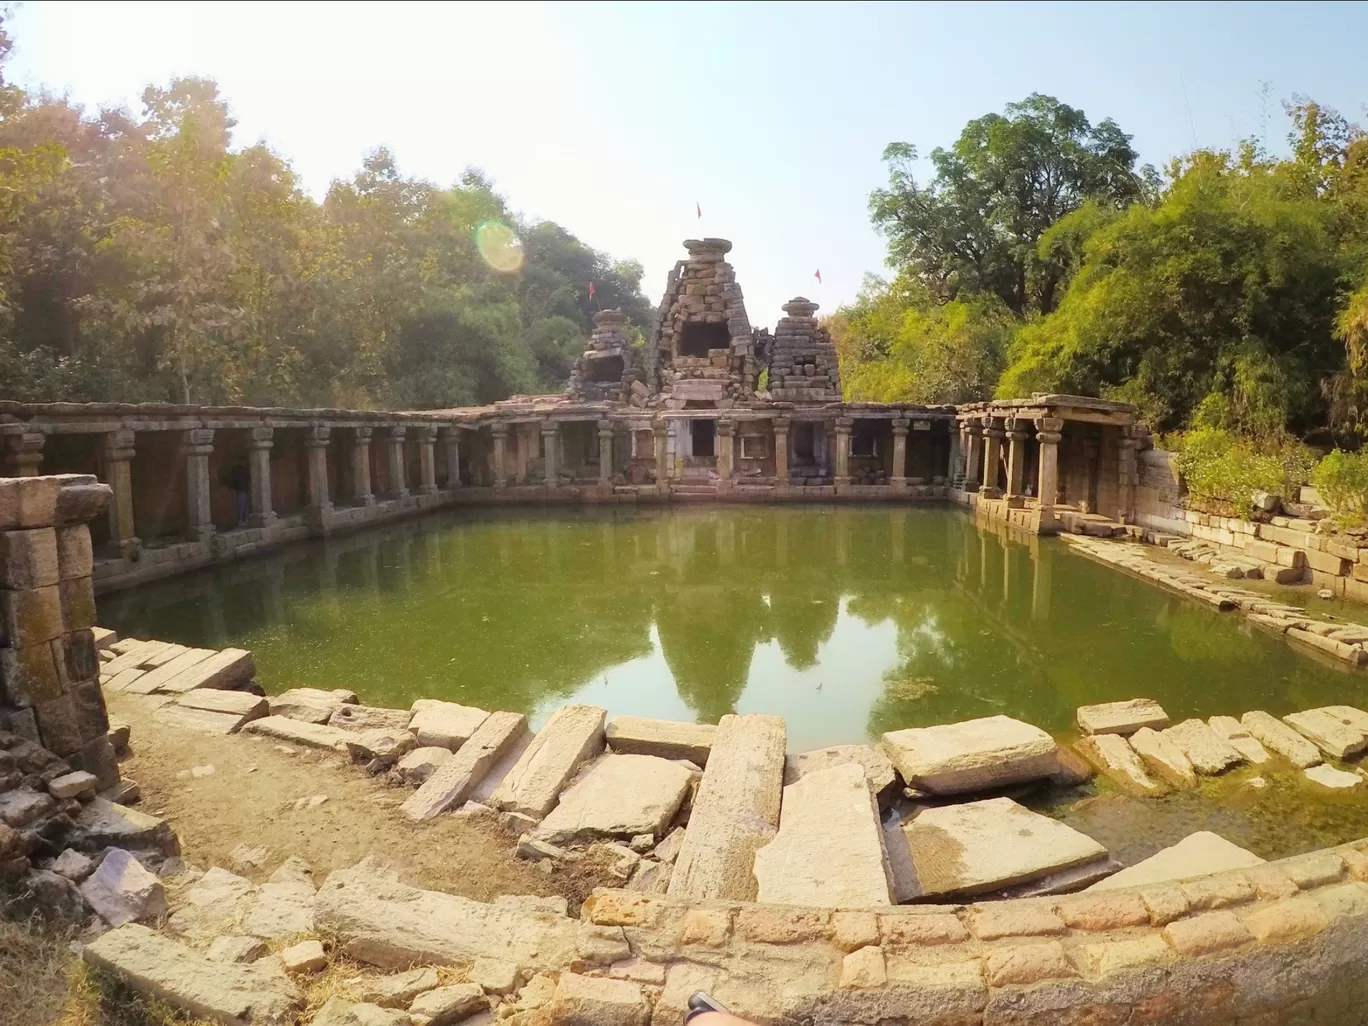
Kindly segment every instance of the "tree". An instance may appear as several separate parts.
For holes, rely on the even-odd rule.
[[[1143,197],[1154,181],[1152,168],[1135,171],[1136,154],[1127,135],[1110,119],[1091,126],[1083,112],[1042,94],[1032,94],[1023,101],[1007,105],[1005,115],[991,114],[968,123],[952,150],[937,148],[930,155],[936,173],[928,185],[919,185],[912,172],[918,151],[908,143],[891,143],[883,153],[889,169],[889,188],[874,191],[869,199],[872,221],[889,239],[889,265],[917,276],[943,302],[965,293],[992,292],[1017,316],[1053,310],[1067,268],[1040,256],[1037,243],[1054,223],[1089,200],[1119,209]]]

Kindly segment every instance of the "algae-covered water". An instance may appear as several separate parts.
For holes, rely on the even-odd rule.
[[[406,707],[418,696],[527,712],[536,722],[568,700],[601,704],[611,712],[713,722],[728,711],[783,714],[792,751],[872,739],[887,730],[1006,713],[1068,738],[1077,705],[1146,695],[1161,702],[1174,719],[1261,708],[1277,714],[1330,703],[1368,704],[1368,675],[1310,658],[1231,613],[1219,613],[1078,555],[1057,540],[1018,537],[947,508],[765,506],[654,510],[495,510],[437,515],[358,535],[301,545],[268,558],[199,573],[100,598],[101,622],[129,635],[254,650],[259,680],[270,692],[298,686],[351,688],[370,704]],[[1269,856],[1368,834],[1368,793],[1336,796],[1312,789],[1289,772],[1265,772],[1268,787],[1250,787],[1247,769],[1175,799],[1141,803],[1107,791],[1054,810],[1123,854],[1125,843],[1182,834],[1215,816],[1227,820],[1221,832]]]

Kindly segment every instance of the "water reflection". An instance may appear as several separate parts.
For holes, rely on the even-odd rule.
[[[862,740],[885,730],[1003,712],[1067,733],[1077,704],[1148,694],[1178,717],[1356,701],[1361,677],[1300,657],[1279,640],[1069,552],[1058,541],[1013,536],[946,509],[765,507],[661,511],[510,512],[444,515],[295,548],[271,558],[201,573],[101,599],[101,620],[125,633],[220,646],[252,647],[266,687],[350,687],[374,703],[405,706],[421,695],[528,712],[538,718],[569,698],[605,704],[612,712],[714,721],[729,711],[785,714],[793,749]]]

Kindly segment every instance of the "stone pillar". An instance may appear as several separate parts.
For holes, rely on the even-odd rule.
[[[373,428],[369,426],[358,426],[353,429],[352,472],[354,493],[353,502],[358,505],[369,506],[374,505],[376,500],[371,488],[370,459],[370,446]]]
[[[1003,429],[990,419],[985,430],[984,461],[980,494],[989,498],[999,497],[1001,493],[998,483],[1002,441],[1005,436]]]
[[[249,434],[250,514],[249,523],[254,527],[265,527],[275,523],[277,519],[272,507],[272,491],[270,462],[273,434],[273,428],[260,426],[251,429]]]
[[[41,468],[42,458],[45,436],[41,431],[31,429],[22,424],[6,425],[3,432],[5,445],[5,463],[9,476],[20,477],[37,476]]]
[[[962,435],[959,425],[955,423],[954,428],[949,434],[950,447],[949,452],[949,464],[947,478],[952,487],[963,488],[965,472],[963,456]]]
[[[434,447],[437,429],[435,425],[425,424],[417,427],[417,436],[419,448],[420,478],[418,493],[424,495],[435,494],[437,490]]]
[[[891,484],[896,490],[903,491],[907,486],[906,468],[907,464],[907,444],[909,428],[909,419],[905,417],[893,418],[892,425],[893,442],[892,467],[890,478]]]
[[[307,430],[305,436],[308,476],[307,481],[309,505],[315,514],[321,516],[331,512],[333,508],[330,493],[327,458],[331,432],[331,426],[323,424],[313,424]]]
[[[773,420],[775,466],[775,479],[778,484],[786,486],[789,482],[789,430],[791,422],[788,417],[778,417]]]
[[[496,423],[491,426],[493,441],[493,486],[497,488],[503,488],[507,486],[506,464],[506,455],[508,428],[507,423]]]
[[[607,488],[611,486],[613,475],[613,443],[615,432],[613,422],[608,420],[600,420],[598,424],[599,458],[599,484]]]
[[[459,441],[460,429],[453,427],[444,427],[440,431],[447,474],[446,489],[461,487],[461,471]]]
[[[101,452],[102,474],[112,490],[112,499],[108,507],[110,554],[116,557],[130,558],[138,548],[138,540],[135,535],[135,525],[131,473],[135,442],[135,431],[122,428],[104,435]]]
[[[1118,444],[1119,479],[1118,500],[1118,519],[1125,523],[1132,523],[1135,517],[1134,500],[1137,477],[1137,459],[1136,455],[1138,444],[1130,426],[1121,428],[1122,434]]]
[[[1038,501],[1043,513],[1051,511],[1058,499],[1058,446],[1061,439],[1062,419],[1046,417],[1038,421],[1037,439],[1039,447]]]
[[[668,488],[668,465],[669,461],[668,446],[668,423],[663,420],[658,420],[652,423],[656,469],[656,480],[657,486],[662,492]]]
[[[97,790],[113,787],[119,782],[118,763],[107,735],[109,723],[99,680],[101,666],[92,629],[96,623],[92,551],[88,522],[106,511],[112,499],[112,489],[92,475],[24,476],[0,481],[0,513],[10,511],[12,516],[0,518],[0,728],[42,745],[77,769],[93,774]],[[9,854],[21,858],[29,848],[22,844]]]
[[[1025,455],[1025,449],[1028,433],[1020,422],[1013,420],[1009,422],[1007,436],[1009,443],[1007,462],[1008,466],[1006,497],[1010,500],[1020,500],[1023,496],[1023,478]]]
[[[973,491],[978,489],[980,482],[980,459],[981,453],[980,440],[982,433],[982,426],[976,421],[971,421],[964,427],[966,438],[966,465],[964,485],[965,490]]]
[[[407,425],[394,425],[389,428],[387,445],[390,497],[401,500],[409,497],[410,493],[406,481],[405,439],[408,431]]]
[[[213,449],[214,430],[205,428],[198,428],[185,431],[183,447],[186,463],[187,526],[189,535],[196,540],[206,540],[215,533],[211,507],[211,487],[208,462]]]
[[[733,477],[735,436],[734,431],[734,422],[728,418],[719,418],[716,424],[718,448],[717,453],[717,466],[719,481],[723,487],[730,486]]]
[[[840,417],[835,420],[835,431],[836,445],[834,483],[837,487],[848,486],[850,482],[849,469],[849,462],[850,442],[853,423],[853,419],[849,417]]]
[[[541,424],[541,435],[543,440],[544,458],[544,482],[549,487],[557,487],[559,483],[559,423],[547,420]]]

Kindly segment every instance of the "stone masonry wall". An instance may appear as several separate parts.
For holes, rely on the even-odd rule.
[[[771,351],[768,381],[768,389],[772,400],[801,404],[839,402],[842,397],[841,383],[836,351],[829,334],[817,321],[814,315],[819,305],[799,296],[783,306],[786,315],[777,325]]]
[[[76,768],[93,774],[101,790],[117,784],[120,772],[108,734],[108,720],[99,681],[100,664],[93,629],[96,625],[92,549],[88,522],[106,511],[112,490],[89,475],[57,475],[44,477],[0,478],[0,728],[41,745]]]

